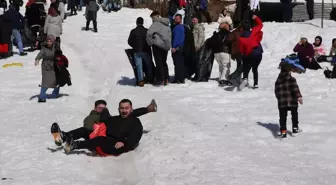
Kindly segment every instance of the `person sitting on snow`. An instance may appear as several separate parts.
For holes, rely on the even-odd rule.
[[[322,37],[320,36],[316,36],[315,38],[315,42],[313,43],[314,51],[314,56],[315,60],[320,60],[319,58],[323,57],[322,58],[326,55],[326,54],[324,46],[322,44]]]
[[[313,45],[308,42],[307,38],[303,37],[299,40],[301,41],[294,47],[293,51],[298,53],[300,64],[305,68],[312,69],[314,70],[321,69],[321,67],[315,60],[314,55],[315,53]]]
[[[127,99],[122,99],[119,104],[119,116],[111,116],[108,111],[104,106],[101,106],[100,120],[100,124],[103,124],[106,128],[106,133],[102,133],[106,136],[99,136],[91,137],[87,129],[83,127],[73,130],[69,132],[62,132],[58,124],[54,123],[52,126],[52,131],[53,135],[59,135],[60,141],[55,141],[58,145],[63,143],[64,139],[66,142],[64,149],[66,153],[68,153],[74,150],[83,149],[88,149],[90,150],[99,147],[104,154],[111,155],[119,155],[135,149],[138,145],[143,133],[143,127],[139,119],[132,115],[133,110],[131,101]],[[76,141],[81,138],[87,138],[83,141]],[[106,102],[101,102],[101,104],[106,104]]]

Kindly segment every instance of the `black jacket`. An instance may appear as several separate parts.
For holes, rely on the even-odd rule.
[[[131,30],[128,40],[128,44],[134,49],[134,52],[150,52],[151,49],[147,43],[146,38],[147,31],[148,29],[141,25],[142,26],[137,26],[135,29]]]
[[[43,9],[42,10],[44,9],[43,4],[38,4],[34,3],[30,6],[26,8],[25,16],[28,22],[28,24],[30,27],[33,26],[41,25],[42,20],[43,12],[41,12],[41,5]]]
[[[10,9],[6,11],[3,16],[4,16],[5,20],[9,22],[10,22],[12,30],[13,29],[22,29],[24,26],[25,20],[23,16],[17,11],[13,9]]]
[[[119,154],[127,152],[136,148],[138,145],[142,136],[143,132],[143,127],[139,119],[130,115],[128,118],[123,118],[120,116],[114,116],[112,117],[107,118],[109,119],[103,121],[105,124],[107,129],[106,131],[106,135],[108,138],[115,139],[115,142],[122,142],[126,145],[125,146],[117,150],[117,154]]]
[[[9,44],[11,42],[11,38],[12,30],[11,25],[7,22],[5,20],[3,15],[1,15],[0,18],[0,44]]]
[[[10,4],[14,4],[13,5],[21,7],[23,4],[23,0],[9,0]]]
[[[219,32],[215,32],[211,38],[211,46],[213,53],[219,53],[223,52],[225,53],[229,53],[228,41],[227,37],[229,33],[228,31],[224,30],[220,30]]]

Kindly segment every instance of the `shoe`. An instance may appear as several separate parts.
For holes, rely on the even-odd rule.
[[[144,87],[144,81],[139,81],[137,85],[138,86],[140,87]]]
[[[28,54],[24,52],[22,52],[18,55],[22,56],[26,56]]]
[[[253,89],[258,89],[258,84],[255,84],[253,87]]]
[[[230,81],[226,80],[224,81],[224,85],[231,86],[232,86],[232,83]]]
[[[163,83],[164,86],[167,86],[169,82],[169,80],[167,78]]]
[[[287,136],[287,131],[286,130],[282,130],[278,136],[280,138],[286,138]]]
[[[157,112],[157,105],[154,99],[153,99],[149,105],[147,107],[147,111],[150,112]]]
[[[52,134],[56,145],[58,146],[62,146],[64,139],[65,135],[64,132],[62,132],[58,124],[58,122],[57,124],[56,122],[52,124],[51,129],[51,134]]]
[[[38,102],[39,103],[46,103],[46,99],[40,99],[39,97]]]
[[[293,127],[292,132],[294,134],[303,132],[301,131],[303,130],[297,127]]]
[[[96,33],[99,31],[95,30],[93,31]]]
[[[65,153],[69,153],[74,150],[77,149],[78,144],[77,143],[77,142],[73,140],[72,136],[70,136],[66,138],[66,142],[64,148]]]
[[[248,80],[247,79],[243,79],[243,80],[239,86],[239,90],[241,90],[246,87],[248,86]]]

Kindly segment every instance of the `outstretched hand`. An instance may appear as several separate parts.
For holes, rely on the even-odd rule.
[[[118,142],[115,144],[115,148],[118,149],[122,147],[124,147],[124,143],[120,142]]]

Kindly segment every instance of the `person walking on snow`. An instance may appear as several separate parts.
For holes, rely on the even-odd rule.
[[[57,48],[60,48],[61,41],[60,36],[61,35],[63,30],[62,27],[62,20],[60,16],[58,14],[56,10],[52,7],[48,9],[48,15],[45,21],[44,29],[44,33],[47,35],[53,35],[56,39],[56,43],[55,43]]]
[[[54,70],[55,54],[56,48],[54,42],[55,44],[55,38],[52,34],[47,36],[47,41],[46,45],[42,45],[41,51],[38,54],[35,59],[35,66],[39,65],[39,62],[42,58],[41,72],[42,70],[42,80],[40,94],[38,100],[39,103],[45,103],[47,98],[47,94],[46,93],[49,87],[55,89],[53,90],[51,98],[58,98],[59,94],[60,88],[56,86],[56,75]]]
[[[134,52],[134,59],[137,70],[138,80],[137,85],[141,87],[143,87],[145,82],[144,81],[143,63],[144,64],[146,65],[147,73],[146,72],[147,78],[152,84],[153,80],[153,69],[154,65],[152,61],[151,54],[151,49],[149,45],[147,44],[146,40],[147,28],[143,27],[144,21],[143,17],[138,17],[136,21],[136,23],[137,27],[135,29],[131,30],[128,40],[128,44],[133,48]]]
[[[156,81],[158,85],[167,85],[169,81],[169,74],[168,70],[167,59],[168,51],[170,50],[171,46],[171,35],[172,37],[171,29],[169,26],[169,19],[160,17],[158,12],[154,11],[150,16],[153,20],[153,24],[149,27],[148,32],[147,30],[146,40],[149,46],[151,46],[153,50],[153,54],[155,62],[156,68]]]
[[[182,23],[182,15],[178,14],[176,15],[175,16],[175,25],[173,30],[172,39],[172,47],[171,52],[172,50],[172,56],[175,67],[174,69],[175,73],[175,78],[173,82],[174,83],[183,84],[186,82],[184,81],[185,75],[185,68],[184,53],[183,46],[184,48],[185,36],[185,29]]]
[[[245,30],[241,33],[240,42],[240,51],[242,55],[243,67],[243,82],[240,84],[239,89],[241,89],[248,85],[248,78],[250,70],[252,69],[254,79],[254,83],[253,87],[254,89],[258,88],[258,67],[262,60],[263,49],[261,43],[262,38],[263,36],[263,32],[261,31],[263,27],[262,21],[255,15],[253,15],[252,18],[255,22],[256,26],[251,29],[253,30],[250,30],[250,25],[248,22],[244,21],[242,25],[243,30]]]
[[[225,23],[221,23],[219,27],[219,31],[215,33],[214,34],[211,39],[212,50],[214,54],[215,58],[215,59],[218,63],[219,67],[219,82],[218,80],[219,85],[232,85],[232,84],[229,80],[230,69],[231,65],[231,57],[229,53],[228,40],[227,38],[230,32],[229,29],[229,24]]]
[[[280,132],[281,132],[279,136],[281,138],[286,138],[287,132],[286,122],[287,118],[287,112],[291,110],[292,120],[292,133],[295,134],[303,131],[298,126],[299,123],[298,118],[298,102],[303,105],[302,96],[300,90],[295,78],[291,76],[292,67],[288,65],[284,64],[286,65],[281,66],[281,71],[275,83],[275,95],[278,101],[278,105],[280,121]]]
[[[91,21],[93,22],[94,32],[97,32],[97,13],[99,10],[100,9],[98,4],[97,4],[95,0],[90,0],[88,5],[86,7],[86,13],[85,13],[87,21],[86,24],[86,31],[90,30],[89,29],[89,26]]]
[[[24,27],[25,23],[25,20],[21,13],[17,11],[13,5],[10,5],[8,10],[5,12],[3,16],[5,21],[10,23],[12,30],[12,35],[11,40],[15,39],[16,43],[20,53],[19,54],[20,56],[24,56],[28,54],[24,52],[23,47],[22,38],[19,30],[20,30]],[[14,45],[10,44],[10,52],[13,53],[12,46]]]

